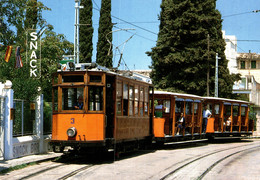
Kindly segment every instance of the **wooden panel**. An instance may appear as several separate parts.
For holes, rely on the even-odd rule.
[[[165,119],[163,118],[153,118],[153,129],[154,137],[164,137],[164,129]]]
[[[132,117],[122,116],[116,118],[116,135],[115,139],[118,140],[128,139],[141,138],[149,135],[150,126],[149,117]]]
[[[209,118],[207,122],[206,133],[214,133],[214,120],[216,119],[212,118]]]

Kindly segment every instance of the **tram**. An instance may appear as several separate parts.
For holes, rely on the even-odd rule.
[[[62,152],[65,147],[70,147],[74,150],[93,151],[105,151],[112,150],[118,152],[125,152],[129,150],[137,149],[153,142],[160,144],[169,142],[221,137],[244,137],[252,135],[254,122],[249,119],[249,102],[229,99],[210,97],[203,97],[195,95],[160,91],[154,91],[153,86],[150,79],[142,79],[129,72],[114,72],[108,69],[93,63],[74,64],[74,62],[65,62],[53,76],[53,89],[52,93],[53,101],[53,113],[52,136],[50,143],[53,147],[54,151]],[[203,106],[207,106],[211,113],[211,118],[208,119],[205,133],[203,130]]]
[[[208,120],[207,131],[207,135],[213,138],[214,137],[240,137],[252,135],[254,123],[253,119],[249,119],[250,105],[250,103],[245,101],[228,99],[222,98],[208,97],[204,97],[204,103],[207,104],[212,114],[212,118]]]
[[[134,148],[150,140],[152,135],[152,127],[150,113],[149,102],[151,101],[149,93],[153,88],[152,84],[131,74],[122,74],[111,71],[94,63],[77,64],[75,68],[74,62],[68,62],[61,66],[57,73],[53,74],[53,89],[52,93],[53,99],[53,113],[52,138],[50,143],[53,147],[54,151],[63,151],[66,146],[71,147],[75,150],[95,151],[113,149],[116,145],[117,151],[123,151],[129,148]]]
[[[195,95],[158,91],[154,91],[154,105],[155,111],[153,121],[153,139],[157,144],[184,140],[205,139],[203,138],[212,139],[218,137],[246,137],[252,135],[254,121],[249,119],[249,109],[250,103],[245,101],[236,100],[212,97],[203,97]],[[207,107],[211,113],[211,118],[209,118],[206,125],[205,132],[203,132],[203,118],[202,116],[204,107]],[[180,119],[183,115],[184,121],[180,123]]]
[[[154,99],[155,115],[153,121],[153,132],[154,136],[153,140],[157,143],[178,141],[182,140],[197,139],[205,138],[205,134],[206,133],[202,134],[202,108],[203,98],[197,95],[185,94],[168,92],[160,91],[154,91]],[[184,120],[180,126],[179,119],[181,118],[181,114],[183,114]]]

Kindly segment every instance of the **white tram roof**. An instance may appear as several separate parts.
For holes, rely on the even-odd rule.
[[[201,97],[205,100],[210,100],[223,101],[225,103],[230,103],[234,104],[241,103],[239,104],[243,103],[241,104],[248,104],[246,105],[251,104],[253,104],[247,101],[240,100],[230,99],[225,98],[213,97]]]
[[[201,96],[189,94],[179,93],[170,92],[162,91],[154,91],[155,96],[156,94],[159,95],[159,94],[163,95],[167,95],[176,96],[177,98],[181,98],[194,99],[200,99],[202,100],[203,98]]]
[[[239,104],[245,104],[247,105],[252,104],[250,102],[239,100],[223,98],[213,97],[204,97],[196,95],[180,93],[169,92],[163,91],[154,91],[154,94],[157,95],[167,95],[176,96],[176,99],[194,99],[203,101],[207,100],[211,100],[222,101],[226,104],[234,104],[232,105]]]

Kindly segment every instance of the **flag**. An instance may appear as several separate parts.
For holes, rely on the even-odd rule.
[[[20,49],[21,49],[19,45],[18,47],[17,45],[15,54],[16,56],[16,63],[15,67],[18,68],[24,67],[23,66],[23,65],[20,53]]]
[[[8,62],[9,62],[11,56],[12,50],[12,46],[7,46],[7,50],[5,56],[5,61]]]

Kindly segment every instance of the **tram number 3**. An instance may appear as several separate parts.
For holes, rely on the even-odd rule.
[[[71,124],[75,124],[75,118],[71,118]]]

